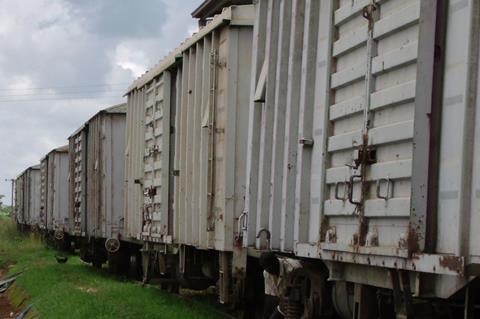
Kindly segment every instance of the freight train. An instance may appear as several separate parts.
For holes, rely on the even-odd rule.
[[[51,167],[42,161],[40,179],[34,166],[17,178],[15,214],[18,224],[35,226],[80,250],[82,259],[99,267],[107,261],[115,268],[140,272],[145,282],[154,282],[175,293],[181,287],[200,290],[215,285],[220,303],[232,305],[248,316],[259,315],[263,298],[263,275],[257,258],[266,250],[301,261],[302,267],[289,276],[285,298],[286,318],[470,318],[479,317],[480,233],[480,137],[478,89],[480,30],[480,2],[473,0],[291,0],[217,1],[206,0],[195,12],[201,28],[127,88],[127,104],[101,111],[69,138],[68,180],[59,172],[52,176],[43,169]],[[53,183],[53,189],[68,190],[67,200],[56,206],[45,187]]]

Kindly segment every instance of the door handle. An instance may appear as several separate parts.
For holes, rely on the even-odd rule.
[[[357,179],[361,180],[362,176],[363,175],[352,175],[350,178],[349,184],[350,184],[348,195],[349,195],[348,198],[350,203],[357,206],[361,206],[362,204],[362,198],[360,198],[360,201],[354,201],[353,196],[354,189],[354,185],[355,179]],[[363,196],[362,194],[361,196]]]
[[[348,199],[348,195],[350,191],[351,186],[349,182],[347,181],[343,181],[345,182],[336,182],[335,185],[335,192],[334,196],[336,200],[340,200],[344,201]],[[344,188],[343,195],[341,198],[339,195],[339,189],[340,185],[344,185]]]
[[[246,221],[248,213],[245,211],[244,211],[239,215],[238,219],[237,232],[240,234],[242,231],[246,231],[247,230],[247,226]]]
[[[391,181],[389,177],[385,178],[382,178],[377,180],[376,187],[376,194],[377,198],[378,198],[386,200],[390,199],[392,197],[390,194],[390,189]],[[386,182],[387,186],[386,193],[383,197],[383,195],[381,195],[381,184],[382,182]]]

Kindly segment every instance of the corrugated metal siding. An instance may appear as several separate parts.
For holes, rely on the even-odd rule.
[[[250,105],[248,163],[246,201],[247,219],[244,244],[264,250],[269,245],[273,250],[294,251],[294,242],[307,240],[319,223],[310,223],[309,217],[310,203],[310,175],[312,149],[308,144],[312,137],[315,70],[319,25],[320,1],[260,1],[257,5],[257,17],[255,31],[254,55],[255,59],[252,76],[254,81],[251,91],[251,98],[259,100]],[[306,144],[299,144],[303,139]]]
[[[40,184],[41,210],[41,224],[45,226],[47,230],[55,230],[60,229],[66,231],[69,229],[69,210],[68,187],[69,165],[69,158],[68,153],[65,149],[60,151],[54,150],[41,159]]]
[[[352,5],[351,1],[339,1],[336,7],[329,6],[329,1],[324,2],[322,8],[331,12],[322,14],[319,1],[298,0],[294,1],[269,1],[259,4],[259,19],[266,20],[265,37],[258,37],[257,50],[264,50],[266,69],[265,103],[253,106],[262,110],[252,110],[250,129],[260,133],[260,139],[252,133],[251,140],[249,198],[249,239],[246,244],[262,248],[266,246],[265,238],[255,238],[262,229],[270,231],[270,248],[285,251],[294,251],[297,243],[315,243],[319,241],[321,223],[336,235],[335,249],[344,249],[357,241],[365,246],[367,234],[362,232],[359,215],[368,217],[369,234],[378,238],[380,246],[391,247],[393,253],[408,233],[412,155],[413,119],[419,11],[419,1],[386,1],[379,4],[370,41],[368,35],[368,22],[360,12],[369,1],[360,1]],[[368,137],[368,145],[376,150],[376,162],[367,168],[364,187],[357,176],[350,184],[352,176],[361,175],[361,167],[353,168],[364,135]],[[330,74],[328,85],[328,116],[325,121],[320,97],[315,101],[315,82],[320,80],[327,67]],[[363,187],[369,189],[361,207],[348,201],[349,185],[353,185],[353,201],[358,201]],[[327,47],[320,43],[322,50],[317,57],[318,39],[328,39],[329,31],[334,35]],[[333,19],[331,27],[328,23],[330,14]],[[389,197],[385,201],[376,195]],[[257,86],[261,79],[257,73]]]
[[[479,62],[480,34],[480,3],[474,0],[469,1],[448,1],[444,81],[442,91],[442,110],[439,163],[439,180],[435,246],[438,253],[466,257],[465,264],[480,264],[480,233],[479,229],[480,221],[479,213],[480,195],[480,163],[479,151],[480,105],[478,80],[480,75]],[[441,297],[449,297],[467,282],[467,278],[456,278],[456,281],[450,280],[437,281],[435,285],[435,294]]]
[[[40,165],[40,204],[41,202],[40,211],[40,225],[39,225],[41,229],[46,229],[47,225],[47,200],[48,184],[47,180],[48,180],[47,176],[48,172],[47,165],[47,159],[46,157],[41,160]]]
[[[21,224],[25,224],[26,222],[25,216],[26,212],[25,201],[24,199],[25,195],[25,186],[24,188],[25,173],[23,173],[17,177],[15,183],[15,216],[17,223]]]
[[[47,174],[46,172],[47,181],[46,185],[47,185],[46,211],[46,222],[47,220],[46,226],[47,230],[51,231],[54,230],[54,217],[55,195],[55,189],[57,188],[55,184],[55,165],[54,156],[49,154],[46,159],[46,166]]]
[[[171,177],[170,159],[171,125],[172,121],[171,116],[171,106],[175,104],[175,100],[171,101],[172,79],[171,72],[164,72],[149,85],[145,88],[145,133],[144,166],[144,193],[148,195],[144,197],[144,214],[150,222],[144,236],[160,237],[161,236],[170,236],[170,238],[165,240],[171,240],[172,231],[169,227],[169,219],[171,210],[170,201],[170,189]]]
[[[246,126],[248,114],[248,96],[250,77],[253,6],[229,8],[207,26],[159,64],[159,69],[154,69],[155,75],[148,74],[144,77],[152,80],[139,79],[133,87],[145,89],[145,164],[144,185],[145,201],[142,237],[147,240],[159,242],[172,242],[196,246],[202,248],[212,248],[231,251],[238,226],[236,221],[244,209],[243,196],[245,185]],[[135,101],[131,91],[129,99]]]
[[[68,152],[59,152],[53,154],[53,167],[54,171],[53,182],[53,191],[54,197],[52,210],[53,220],[53,228],[63,230],[67,232],[69,231],[69,216],[68,211],[69,207],[68,192],[69,161]]]
[[[29,212],[30,218],[29,225],[37,225],[40,220],[40,170],[38,166],[32,169],[32,168],[28,170],[29,180],[29,194],[28,198],[29,204]]]
[[[140,89],[129,93],[128,99],[126,121],[126,161],[125,200],[125,237],[132,239],[140,239],[140,235],[143,222],[142,218],[144,202],[143,186],[145,138],[145,116],[144,89]]]
[[[251,98],[264,99],[250,105],[246,208],[248,215],[244,245],[296,253],[305,257],[317,256],[327,260],[340,258],[357,263],[373,262],[374,256],[381,256],[376,262],[387,264],[394,259],[410,270],[432,271],[434,261],[409,263],[409,253],[426,252],[442,255],[464,256],[468,262],[479,262],[478,233],[473,225],[478,225],[478,188],[475,181],[478,174],[477,119],[479,24],[478,20],[479,4],[474,1],[448,2],[445,62],[442,109],[433,111],[442,113],[440,136],[431,136],[431,118],[432,82],[438,80],[433,75],[434,54],[438,58],[434,43],[436,1],[376,1],[370,22],[364,17],[373,2],[368,0],[315,1],[311,0],[282,1],[260,0],[257,4]],[[439,144],[439,194],[434,194],[436,188],[427,188],[429,169],[429,143]],[[463,279],[445,280],[440,278],[433,286],[439,296],[447,296],[464,284]],[[373,151],[370,163],[358,166],[355,162],[363,145]],[[437,198],[437,209],[427,213],[428,198]],[[256,237],[263,229],[270,233],[270,242],[265,235]]]
[[[74,149],[74,154],[71,158],[74,162],[74,168],[72,172],[75,176],[71,197],[75,199],[75,205],[71,206],[74,212],[75,228],[76,235],[106,238],[117,236],[123,236],[124,220],[125,154],[126,118],[124,107],[120,106],[117,110],[109,109],[100,112],[89,120],[80,130],[70,137],[70,149]]]
[[[108,234],[111,237],[117,234],[117,233],[123,236],[125,217],[124,200],[125,192],[124,188],[125,172],[124,159],[125,153],[126,115],[125,114],[113,114],[109,119],[108,129],[110,132],[106,141],[110,159],[106,159],[107,164],[106,168],[108,179],[110,182],[109,193],[106,201],[108,204],[108,208],[112,213],[110,223],[107,222],[106,228],[111,229],[112,233]]]
[[[70,185],[69,189],[70,207],[71,234],[77,236],[85,236],[86,230],[86,226],[85,222],[86,218],[86,174],[85,176],[86,168],[86,147],[87,139],[86,130],[84,129],[69,138],[70,173]]]
[[[479,74],[480,23],[479,19],[480,9],[479,1],[451,2],[448,7],[447,35],[447,47],[445,65],[441,134],[438,209],[438,225],[436,241],[436,248],[439,253],[452,253],[456,255],[470,255],[470,261],[478,264],[480,253],[479,211],[480,189],[479,185],[480,175],[479,141],[480,113],[480,105],[478,80]]]
[[[410,210],[413,124],[418,36],[419,1],[387,1],[379,6],[372,33],[368,34],[368,21],[354,10],[346,14],[351,18],[340,15],[351,5],[345,2],[335,9],[334,21],[337,38],[333,40],[331,63],[335,63],[335,68],[331,70],[329,110],[329,134],[326,147],[328,152],[324,174],[325,182],[324,216],[328,219],[329,230],[334,231],[337,239],[331,248],[342,250],[351,245],[388,247],[392,249],[389,254],[406,255],[406,246],[402,244],[408,235]],[[362,167],[352,168],[346,165],[352,165],[365,135],[369,145],[376,153],[375,163],[368,165],[364,185],[367,190],[366,196],[361,196],[362,184],[356,176],[361,175]],[[347,200],[340,189],[335,197],[335,190],[353,186],[353,201],[363,201],[363,209]],[[368,236],[376,236],[376,242],[370,242]]]

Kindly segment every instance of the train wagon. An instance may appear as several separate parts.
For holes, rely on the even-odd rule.
[[[123,265],[130,262],[141,245],[144,281],[154,280],[176,292],[179,285],[199,290],[216,284],[220,302],[247,306],[245,314],[253,316],[256,300],[259,305],[265,292],[258,258],[263,251],[295,259],[303,266],[283,279],[286,294],[282,296],[286,318],[475,318],[479,317],[480,231],[480,136],[478,90],[480,46],[480,2],[473,0],[256,0],[254,5],[224,7],[219,15],[200,18],[201,29],[131,85],[127,93],[128,103],[101,111],[69,138],[70,174],[70,234],[80,239],[82,258],[100,267],[109,257]],[[46,230],[55,223],[44,210],[48,199],[46,165],[42,160],[41,189],[41,223]],[[24,206],[24,180],[18,179],[17,206]],[[218,1],[205,1],[198,10],[218,9]]]
[[[28,168],[17,177],[15,181],[15,219],[18,225],[23,229],[34,230],[37,226],[40,216],[40,166],[36,165]]]
[[[81,257],[86,261],[100,267],[108,259],[108,253],[115,254],[120,248],[120,240],[123,234],[124,214],[125,127],[126,117],[125,112],[126,108],[125,104],[120,104],[98,112],[81,127],[69,137],[70,183],[69,188],[71,229],[69,233],[77,239],[77,244],[80,245]]]
[[[53,149],[41,159],[40,164],[40,226],[49,242],[51,240],[64,244],[65,236],[69,231],[68,227],[69,223],[68,216],[68,181],[69,167],[68,146],[64,146]]]
[[[228,302],[235,289],[229,286],[233,281],[232,277],[238,278],[244,275],[246,267],[246,253],[238,239],[238,221],[243,211],[243,201],[245,186],[245,163],[251,59],[251,50],[254,13],[253,6],[232,6],[227,8],[171,53],[156,66],[132,84],[128,92],[129,125],[138,125],[127,130],[137,132],[130,137],[127,154],[136,158],[127,158],[128,163],[134,163],[134,170],[127,171],[127,199],[132,207],[127,209],[126,224],[126,234],[145,242],[143,250],[145,274],[151,274],[153,265],[158,274],[162,275],[166,282],[171,282],[173,276],[180,279],[183,286],[199,289],[218,283],[221,302]]]
[[[293,318],[308,314],[320,314],[333,304],[342,318],[411,318],[427,313],[426,317],[439,318],[449,312],[452,318],[475,318],[474,305],[478,304],[478,285],[480,246],[479,185],[480,181],[478,89],[479,55],[479,3],[475,1],[439,1],[303,0],[293,1],[259,0],[256,5],[251,102],[250,107],[245,216],[242,220],[243,245],[251,250],[270,250],[303,260],[306,265],[318,266],[318,270],[305,269],[292,282],[297,295],[290,299]]]

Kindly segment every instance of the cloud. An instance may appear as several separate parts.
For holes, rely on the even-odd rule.
[[[99,109],[124,101],[123,92],[133,80],[155,64],[171,50],[180,44],[196,27],[196,22],[189,15],[201,0],[144,0],[140,1],[126,0],[21,0],[0,0],[0,82],[0,144],[2,152],[0,158],[0,180],[16,176],[27,167],[38,163],[39,159],[53,148],[66,143],[66,138]],[[0,193],[9,198],[10,190],[8,183],[0,183]]]
[[[127,0],[123,1],[119,4],[119,0],[84,0],[80,1],[76,0],[69,0],[69,6],[76,18],[82,21],[88,30],[95,32],[100,36],[123,38],[145,38],[161,36],[162,25],[167,19],[165,2],[154,0],[147,0],[137,1]]]

